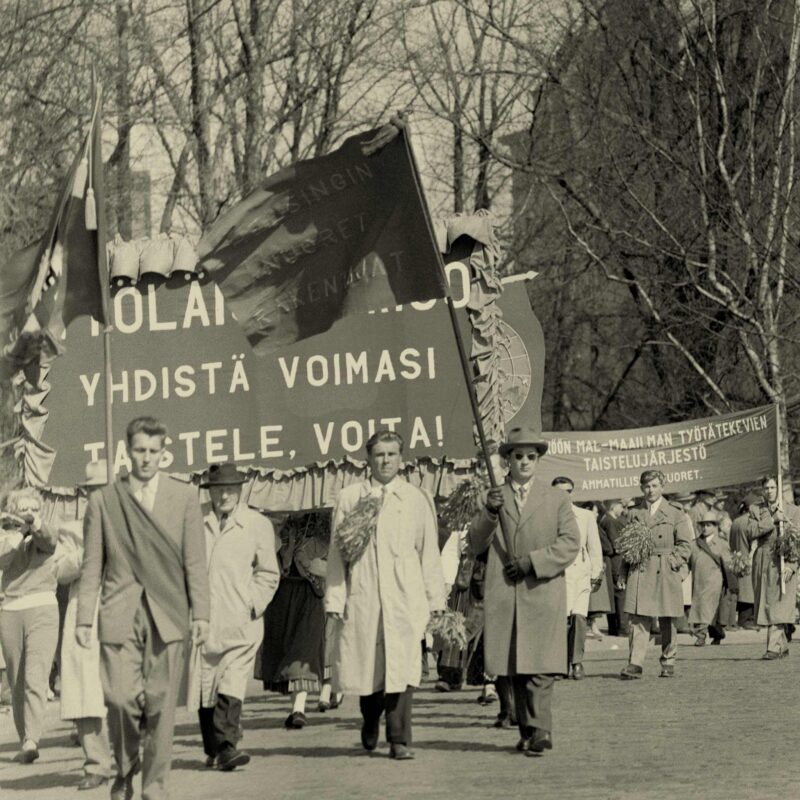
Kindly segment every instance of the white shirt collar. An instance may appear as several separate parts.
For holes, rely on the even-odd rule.
[[[649,515],[654,515],[658,510],[663,500],[663,495],[654,503],[652,505],[648,505],[648,511]]]
[[[140,493],[146,484],[152,492],[154,497],[157,491],[159,482],[160,472],[156,472],[153,478],[149,481],[145,483],[137,478],[132,474],[130,474],[129,478],[131,489],[135,495]]]

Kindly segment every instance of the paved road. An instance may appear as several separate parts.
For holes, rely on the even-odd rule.
[[[438,695],[428,682],[416,695],[414,713],[416,761],[392,762],[383,743],[373,755],[360,750],[357,702],[351,697],[334,713],[309,713],[310,725],[302,731],[285,731],[282,726],[288,712],[287,699],[257,691],[244,708],[245,746],[254,759],[246,769],[228,774],[203,769],[199,734],[192,715],[184,711],[178,719],[171,786],[173,800],[243,800],[251,798],[292,798],[297,800],[329,798],[481,798],[516,798],[616,800],[800,798],[800,647],[787,660],[760,662],[764,636],[736,631],[719,647],[694,648],[689,636],[682,636],[676,679],[658,679],[657,653],[651,650],[643,681],[622,683],[617,676],[625,661],[626,646],[621,638],[591,644],[585,664],[588,678],[582,682],[563,681],[556,686],[554,750],[537,759],[515,753],[516,732],[494,730],[491,725],[496,708],[481,708],[475,701],[477,690]],[[68,746],[68,726],[57,721],[57,704],[50,704],[50,734],[44,739],[41,760],[31,767],[12,763],[17,748],[10,716],[0,716],[0,797],[4,800],[53,800],[74,797],[84,800],[108,796],[107,788],[76,794],[74,787],[80,778],[78,750]]]

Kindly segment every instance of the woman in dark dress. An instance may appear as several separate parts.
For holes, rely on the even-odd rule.
[[[290,518],[281,531],[282,545],[278,555],[282,575],[278,589],[264,616],[265,631],[257,677],[262,678],[265,689],[292,696],[292,710],[285,722],[287,729],[300,729],[306,725],[305,705],[309,691],[319,691],[325,677],[325,616],[323,603],[329,531],[329,514],[314,513],[300,518]]]

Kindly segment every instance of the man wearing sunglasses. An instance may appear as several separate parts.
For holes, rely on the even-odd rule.
[[[488,490],[484,509],[474,517],[469,534],[471,545],[476,555],[488,551],[485,586],[485,615],[484,654],[487,673],[510,677],[521,737],[516,749],[528,755],[538,755],[553,747],[551,710],[554,675],[566,675],[567,660],[566,595],[564,571],[579,553],[580,534],[568,495],[535,478],[538,462],[549,446],[536,429],[520,426],[511,429],[498,450],[509,464],[509,475],[504,485]],[[501,517],[509,536],[513,552],[508,552],[499,528]]]

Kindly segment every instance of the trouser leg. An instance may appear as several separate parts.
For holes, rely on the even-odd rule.
[[[552,728],[552,697],[554,682],[554,675],[544,674],[516,675],[512,677],[512,682],[520,733],[523,738],[528,738],[533,735],[534,728],[550,732]]]
[[[25,738],[37,743],[40,741],[45,714],[50,672],[57,647],[59,621],[57,605],[52,605],[28,609],[22,612],[25,616],[24,673],[24,712]]]
[[[785,627],[782,623],[775,625],[769,625],[767,628],[767,652],[783,653],[788,647],[788,643],[786,637]]]
[[[167,797],[167,783],[170,771],[173,739],[175,711],[183,674],[186,652],[186,642],[182,640],[168,643],[162,641],[149,610],[145,606],[148,629],[143,666],[145,704],[144,713],[142,776],[142,800],[162,800]]]
[[[105,777],[109,776],[111,768],[111,758],[108,738],[104,718],[94,717],[76,718],[75,723],[80,743],[84,753],[84,760],[83,769],[86,774],[97,774]]]
[[[215,707],[213,711],[213,724],[217,748],[221,751],[227,749],[235,749],[239,741],[239,729],[242,704],[240,699],[220,693]]]
[[[359,705],[362,716],[365,722],[373,724],[379,719],[384,710],[384,693],[381,691],[368,695],[363,695],[359,697]]]
[[[101,643],[100,672],[107,710],[108,733],[117,774],[122,779],[139,769],[140,726],[143,716],[145,703],[143,669],[145,639],[147,635],[144,604],[137,609],[130,633],[122,644]]]
[[[495,684],[500,706],[500,715],[506,715],[515,725],[517,719],[511,680],[508,676],[496,676]]]
[[[386,736],[389,743],[411,746],[412,741],[411,722],[413,691],[412,687],[407,687],[405,691],[398,693],[385,693],[386,722]]]
[[[6,664],[6,676],[9,686],[13,717],[19,740],[23,741],[25,737],[25,720],[24,716],[25,696],[24,669],[24,624],[23,611],[0,611],[0,639]]]
[[[522,738],[529,738],[533,735],[532,724],[529,717],[527,698],[527,676],[523,675],[514,675],[510,677],[513,700],[519,730]]]
[[[571,614],[568,619],[568,666],[582,663],[584,656],[586,634],[587,632],[587,620],[585,616],[578,614]]]
[[[651,624],[651,618],[644,616],[632,614],[629,620],[629,662],[634,665],[642,667],[645,659],[649,643]]]
[[[675,618],[669,617],[660,617],[659,622],[661,630],[661,656],[660,660],[661,666],[674,666],[677,653],[677,622]]]
[[[218,751],[214,725],[214,718],[215,708],[201,707],[198,710],[198,718],[203,745],[204,754],[211,758],[216,757]]]

